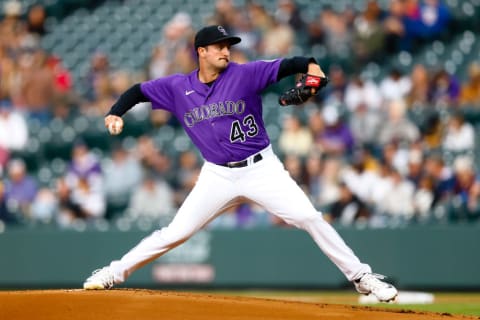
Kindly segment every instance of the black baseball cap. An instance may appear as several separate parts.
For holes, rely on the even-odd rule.
[[[229,35],[225,29],[220,25],[214,25],[205,27],[198,31],[195,36],[194,45],[196,50],[199,47],[203,47],[220,42],[224,41],[228,41],[232,45],[239,43],[241,40],[241,38],[234,36]]]

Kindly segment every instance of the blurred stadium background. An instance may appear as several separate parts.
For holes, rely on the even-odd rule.
[[[381,0],[375,1],[331,0],[192,1],[184,0],[64,0],[24,1],[0,0],[0,179],[0,288],[78,286],[92,270],[119,256],[150,231],[167,223],[192,187],[202,161],[176,120],[161,111],[150,112],[148,104],[138,105],[127,116],[125,131],[118,137],[108,136],[102,118],[119,95],[134,83],[178,72],[189,72],[197,66],[192,46],[195,29],[216,22],[242,37],[242,43],[231,52],[237,62],[297,55],[314,56],[332,80],[328,88],[303,106],[280,108],[277,103],[278,93],[293,85],[294,79],[286,79],[264,92],[264,117],[273,144],[291,174],[352,247],[379,272],[388,274],[401,289],[416,288],[478,290],[480,286],[478,248],[480,219],[479,139],[480,121],[480,0]],[[131,286],[163,286],[341,288],[349,285],[304,234],[279,221],[253,204],[246,203],[220,216],[205,231],[132,277]]]

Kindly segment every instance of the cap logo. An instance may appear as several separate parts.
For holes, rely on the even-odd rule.
[[[222,26],[218,26],[217,28],[219,32],[221,32],[224,36],[228,36],[227,32],[226,31]]]

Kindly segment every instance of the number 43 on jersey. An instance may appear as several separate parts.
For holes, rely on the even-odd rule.
[[[238,141],[244,142],[247,136],[252,138],[258,134],[258,127],[253,116],[249,113],[242,121],[238,120],[233,121],[231,126],[230,139],[231,143]]]

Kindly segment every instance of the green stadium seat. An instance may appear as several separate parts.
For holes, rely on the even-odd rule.
[[[94,149],[98,149],[104,151],[110,151],[112,142],[109,135],[106,133],[102,117],[97,119],[92,119],[89,121],[89,125],[88,129],[84,131],[81,137],[85,142],[89,148]]]
[[[52,181],[54,176],[48,165],[49,164],[44,163],[36,172],[36,176],[35,177],[39,184],[43,187],[48,187]]]
[[[24,150],[16,150],[11,152],[11,158],[20,158],[25,162],[27,169],[28,173],[33,173],[37,171],[41,163],[44,159],[44,148],[37,137],[31,135]]]

